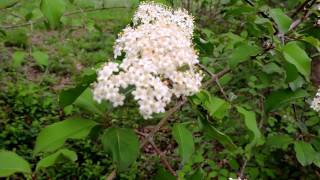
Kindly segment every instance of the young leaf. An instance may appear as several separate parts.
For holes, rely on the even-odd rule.
[[[262,136],[259,129],[257,125],[256,118],[256,116],[254,112],[253,111],[249,111],[239,106],[238,105],[237,110],[238,112],[243,115],[245,122],[246,127],[254,134],[254,137],[253,142],[256,143],[261,137]]]
[[[308,96],[308,93],[304,90],[300,89],[294,92],[288,89],[284,89],[286,90],[280,90],[272,92],[271,94],[266,97],[265,106],[266,113],[267,112],[273,111],[275,110],[290,103],[291,102],[296,99],[301,98]]]
[[[95,121],[84,119],[70,119],[62,121],[61,121],[48,126],[41,131],[37,137],[34,152],[36,154],[40,152],[50,152],[55,150],[62,146],[67,139],[80,139],[86,137],[89,133],[92,128],[98,124],[94,122]]]
[[[49,65],[49,56],[45,53],[40,51],[36,51],[32,53],[32,55],[38,65],[46,67]]]
[[[62,162],[64,162],[66,160],[72,161],[76,161],[77,159],[77,154],[73,151],[66,149],[62,149],[42,159],[37,163],[36,169],[38,172],[38,170],[46,168],[52,166],[57,163]]]
[[[207,136],[217,140],[220,143],[224,146],[231,151],[233,151],[237,149],[236,145],[235,145],[230,137],[225,134],[221,132],[210,124],[207,120],[201,119],[201,121],[202,127],[204,132]]]
[[[297,159],[302,166],[311,165],[316,158],[317,154],[315,150],[313,148],[311,144],[302,141],[298,141],[294,143],[294,151],[295,149]]]
[[[281,33],[285,33],[288,32],[289,29],[291,24],[292,24],[292,22],[291,18],[286,15],[281,9],[277,8],[275,9],[271,9],[270,11],[270,15],[277,25],[279,30]]]
[[[236,47],[232,53],[229,60],[229,64],[231,68],[235,68],[239,63],[249,60],[251,56],[253,56],[257,55],[261,51],[259,47],[245,43],[242,43]]]
[[[21,51],[17,51],[13,53],[12,56],[12,65],[15,69],[16,68],[20,67],[23,61],[26,54],[25,52]]]
[[[207,109],[209,113],[213,118],[222,119],[225,115],[230,107],[230,104],[224,100],[220,98],[216,97],[212,97],[206,101],[204,107],[205,105],[205,109]]]
[[[130,129],[120,128],[116,128],[112,127],[112,128],[107,129],[102,137],[102,143],[105,151],[106,151],[112,155],[113,160],[116,164],[118,170],[122,171],[129,167],[137,158],[139,153],[139,143],[138,138],[134,132]]]
[[[182,162],[183,164],[187,163],[194,152],[194,142],[192,134],[183,124],[176,124],[173,126],[172,133],[172,134],[174,138],[177,142],[179,146],[179,154],[182,158]]]
[[[283,54],[286,61],[294,65],[301,74],[305,76],[306,79],[309,79],[311,68],[311,60],[307,54],[303,49],[298,46],[296,42],[290,42],[286,44],[283,49]]]
[[[60,19],[62,16],[65,10],[66,5],[64,1],[65,0],[41,0],[40,7],[41,12],[43,13],[47,20],[51,28],[55,28],[59,26],[60,24]]]
[[[4,150],[0,150],[0,177],[6,177],[18,172],[25,173],[31,173],[31,169],[29,163],[21,157],[18,155],[16,153]]]
[[[103,103],[99,104],[93,99],[93,95],[91,89],[89,88],[88,88],[82,92],[82,93],[74,102],[75,105],[83,109],[96,114],[103,115],[106,108]]]

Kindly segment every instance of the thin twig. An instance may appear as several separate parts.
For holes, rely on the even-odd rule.
[[[288,32],[291,32],[292,31],[299,26],[302,22],[308,18],[310,14],[311,14],[310,9],[314,4],[316,1],[317,0],[313,0],[309,5],[308,3],[303,6],[305,9],[306,7],[304,15],[300,18],[296,20],[291,24],[289,29]]]
[[[116,176],[116,170],[113,170],[106,178],[106,180],[113,180]]]
[[[168,162],[166,157],[156,145],[153,140],[150,139],[149,142],[153,147],[155,151],[156,151],[160,158],[160,159],[164,165],[170,172],[172,175],[177,176],[176,173],[171,166],[169,162]]]
[[[305,8],[303,7],[307,6],[307,4],[311,1],[313,0],[307,0],[299,6],[291,16],[291,18],[293,18],[299,14],[299,12],[300,12]]]
[[[215,81],[218,86],[219,89],[225,99],[228,100],[228,98],[223,88],[217,78],[216,81]],[[210,71],[204,66],[201,64],[197,64],[197,66],[198,66],[207,73],[210,77],[214,77],[216,75]]]

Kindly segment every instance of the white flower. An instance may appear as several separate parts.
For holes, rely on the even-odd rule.
[[[318,91],[315,96],[312,102],[311,101],[311,106],[310,107],[315,110],[315,111],[320,112],[320,89],[318,89]]]
[[[170,103],[172,96],[178,97],[192,95],[198,91],[201,85],[202,75],[195,70],[195,66],[198,62],[198,57],[192,45],[193,19],[185,10],[178,10],[174,11],[166,7],[153,3],[142,3],[139,7],[133,18],[133,27],[128,26],[120,34],[114,45],[114,54],[115,58],[121,55],[125,56],[120,64],[109,62],[100,69],[98,73],[98,77],[93,89],[94,99],[100,102],[103,100],[108,100],[112,102],[114,106],[119,106],[124,104],[125,95],[120,94],[120,89],[125,90],[129,85],[135,88],[132,93],[139,106],[140,114],[146,119],[151,118],[153,113],[157,113],[164,112],[166,105]]]

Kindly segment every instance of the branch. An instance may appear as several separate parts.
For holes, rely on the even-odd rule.
[[[156,151],[159,156],[161,161],[164,165],[170,172],[172,175],[176,176],[176,172],[173,169],[170,164],[167,160],[165,155],[163,155],[163,153],[156,145],[152,139],[148,139],[150,140],[148,141],[152,146],[155,151]],[[144,137],[144,138],[148,135],[137,130],[135,130],[136,133]]]
[[[113,170],[106,178],[106,180],[113,180],[116,176],[116,170]]]
[[[310,14],[310,9],[314,4],[316,1],[317,0],[313,0],[310,4],[306,3],[306,5],[305,2],[303,8],[306,8],[305,11],[304,15],[300,18],[296,20],[291,24],[289,29],[288,32],[290,32],[299,26],[302,22],[308,18],[311,13]],[[300,11],[296,11],[298,15],[298,13]],[[309,3],[310,1],[307,0],[306,2],[308,1]],[[292,16],[296,16],[295,14]],[[299,7],[298,9],[300,9]]]
[[[178,104],[167,111],[165,115],[155,127],[147,136],[143,142],[142,142],[140,146],[141,148],[145,146],[148,143],[149,139],[153,139],[153,137],[158,130],[159,132],[159,130],[163,125],[167,123],[168,119],[178,110],[187,102],[187,99],[185,97],[182,101],[178,102]],[[225,68],[225,69],[216,74],[209,80],[203,84],[203,88],[206,88],[211,84],[227,73],[231,71],[230,68]]]
[[[301,4],[291,16],[291,18],[293,18],[299,14],[304,8],[305,7],[310,3],[308,2],[310,2],[314,0],[306,0],[305,2]],[[315,0],[314,1],[315,2]]]

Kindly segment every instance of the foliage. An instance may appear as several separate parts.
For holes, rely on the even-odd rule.
[[[174,8],[183,7],[194,15],[197,28],[193,40],[200,57],[200,68],[206,73],[201,91],[186,99],[174,99],[165,113],[158,114],[151,120],[144,120],[138,113],[137,105],[128,97],[125,106],[114,108],[107,102],[97,103],[92,99],[91,85],[96,79],[96,70],[108,59],[113,59],[112,48],[117,34],[128,24],[139,1],[90,0],[42,0],[28,1],[6,0],[0,2],[0,95],[0,177],[10,176],[14,179],[30,178],[49,179],[96,179],[116,176],[119,179],[222,179],[235,178],[262,179],[319,179],[320,157],[320,121],[319,114],[311,109],[309,105],[320,83],[319,58],[320,48],[319,3],[314,0],[286,0],[282,1],[216,0],[158,0]]]

